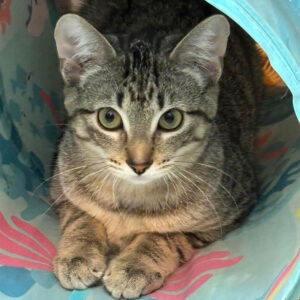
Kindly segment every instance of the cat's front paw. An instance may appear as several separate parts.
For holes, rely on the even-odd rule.
[[[67,289],[84,289],[99,282],[103,275],[106,268],[106,260],[105,256],[101,255],[100,253],[89,255],[82,253],[71,253],[68,255],[58,255],[54,260],[54,271],[62,286]]]
[[[121,259],[115,258],[110,264],[103,277],[103,283],[106,288],[111,294],[115,298],[137,298],[142,295],[147,294],[157,289],[163,285],[164,279],[160,272],[156,270],[152,270],[145,265],[140,265],[139,262],[129,259],[128,260],[123,258]]]

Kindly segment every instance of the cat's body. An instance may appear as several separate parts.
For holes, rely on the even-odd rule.
[[[70,119],[59,148],[56,175],[52,182],[51,195],[60,217],[63,235],[54,265],[56,274],[65,288],[84,288],[96,282],[104,274],[103,283],[113,296],[131,298],[158,288],[177,266],[191,258],[195,246],[202,246],[219,238],[240,224],[256,201],[257,185],[252,163],[257,110],[262,90],[261,64],[254,43],[243,31],[233,24],[223,65],[222,60],[227,43],[228,25],[223,17],[216,17],[199,25],[186,38],[182,39],[194,26],[206,17],[210,10],[202,1],[166,1],[160,0],[136,1],[106,1],[94,0],[76,10],[107,37],[109,43],[83,20],[70,15],[61,21],[56,30],[56,39],[59,55],[62,60],[62,73],[66,83],[65,103]],[[95,121],[101,108],[111,107],[120,114],[123,124],[117,131],[105,130]],[[173,130],[167,132],[156,127],[162,117],[172,109],[181,111],[182,124]],[[115,255],[109,263],[106,258],[112,251]]]

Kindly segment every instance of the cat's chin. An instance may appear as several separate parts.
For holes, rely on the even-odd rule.
[[[149,184],[153,182],[156,179],[152,176],[147,175],[143,176],[144,175],[140,176],[136,176],[132,175],[134,176],[129,176],[128,178],[124,179],[132,184],[141,185],[145,184]]]
[[[145,185],[153,183],[158,180],[162,180],[161,176],[155,176],[146,174],[144,175],[131,175],[126,174],[125,176],[118,174],[118,177],[122,179],[125,183],[137,185]]]

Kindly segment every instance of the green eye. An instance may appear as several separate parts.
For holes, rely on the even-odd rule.
[[[171,109],[162,115],[159,121],[158,125],[161,129],[170,131],[176,129],[181,125],[183,118],[182,112],[176,109]]]
[[[103,108],[99,110],[98,114],[98,118],[99,122],[105,129],[110,130],[115,130],[119,129],[122,125],[122,121],[121,117],[118,112],[113,109],[108,107],[109,108]]]

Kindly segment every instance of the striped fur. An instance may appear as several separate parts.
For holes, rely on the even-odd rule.
[[[77,12],[88,20],[95,28],[79,17],[69,15],[58,22],[55,35],[65,84],[65,105],[70,119],[59,147],[55,173],[51,185],[51,197],[60,219],[62,237],[54,263],[55,273],[63,286],[69,289],[82,289],[102,281],[107,290],[116,298],[135,298],[159,288],[174,270],[192,257],[194,249],[211,243],[240,225],[256,202],[257,186],[253,165],[253,144],[255,136],[257,109],[261,98],[262,88],[261,64],[254,42],[237,25],[230,21],[231,32],[225,57],[228,24],[222,16],[212,18],[195,27],[201,21],[216,11],[199,0],[127,0],[93,0],[79,1],[73,0],[64,4],[64,9]],[[102,107],[113,107],[123,119],[123,127],[116,131],[105,131],[97,121],[97,112]],[[175,132],[164,132],[157,127],[159,117],[173,107],[183,112],[183,122]],[[150,167],[140,177],[129,168],[128,161],[140,164],[151,161]]]

